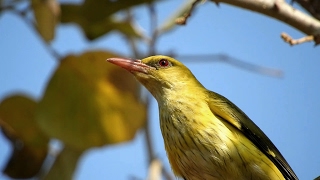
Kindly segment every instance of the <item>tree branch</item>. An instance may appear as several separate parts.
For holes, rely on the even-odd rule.
[[[32,29],[36,32],[37,32],[40,37],[39,38],[41,42],[42,42],[44,46],[48,51],[57,61],[61,60],[61,56],[62,57],[50,44],[46,42],[42,36],[40,34],[37,28],[35,23],[34,23],[32,19],[28,18],[26,14],[30,11],[31,11],[31,5],[29,5],[23,10],[11,9],[11,12],[17,15],[18,16],[20,16],[23,21]]]
[[[227,55],[222,53],[223,54],[218,54],[198,55],[175,55],[173,54],[170,56],[177,57],[183,62],[207,62],[205,63],[214,62],[221,62],[229,64],[227,65],[232,65],[241,69],[242,69],[256,73],[273,77],[279,78],[283,77],[283,71],[278,69],[271,68],[250,63],[242,60],[238,58]]]
[[[197,4],[197,2],[198,4],[200,0],[195,0],[191,5],[191,9],[181,17],[176,19],[176,24],[183,25],[185,25],[187,21],[187,20],[191,15],[192,11],[194,11],[194,9]]]
[[[287,24],[308,35],[312,35],[316,44],[320,44],[320,21],[294,8],[283,0],[212,0],[213,2],[218,3],[225,3],[239,7],[254,11],[272,17],[281,21]]]
[[[158,38],[158,35],[157,28],[156,28],[158,24],[157,20],[157,16],[154,4],[152,3],[150,3],[148,7],[150,16],[150,21],[151,35],[151,39],[149,45],[149,55],[155,55],[156,51],[156,42]]]
[[[161,161],[157,159],[153,159],[150,164],[149,169],[148,177],[147,180],[160,180],[161,178],[161,173],[162,165]]]

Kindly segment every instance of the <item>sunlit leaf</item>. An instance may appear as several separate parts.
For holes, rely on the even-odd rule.
[[[73,176],[75,169],[76,169],[78,160],[82,153],[82,151],[79,151],[74,149],[67,146],[65,146],[56,159],[52,167],[49,172],[45,177],[44,180],[71,180]]]
[[[113,30],[117,30],[129,36],[140,37],[140,33],[131,23],[114,19],[112,16],[115,13],[121,10],[125,10],[130,7],[144,3],[149,3],[154,0],[133,0],[135,1],[119,0],[115,1],[111,0],[107,1],[95,0],[86,0],[83,4],[79,5],[75,4],[62,4],[61,7],[62,12],[61,21],[63,23],[76,23],[81,27],[85,34],[88,39],[92,40],[97,38]]]
[[[60,8],[59,3],[55,0],[32,0],[32,6],[36,21],[36,26],[39,32],[43,39],[47,42],[51,41],[54,37],[55,31],[55,26],[57,22],[60,15]]]
[[[47,154],[48,149],[47,145],[48,145],[49,138],[39,129],[37,124],[34,118],[36,103],[35,101],[27,97],[19,95],[15,95],[7,98],[2,101],[0,105],[0,123],[2,131],[11,143],[13,147],[13,152],[10,159],[7,164],[4,170],[4,173],[13,178],[30,178],[36,175],[39,171]]]
[[[60,139],[69,146],[75,148],[82,149],[127,141],[132,139],[139,128],[144,124],[146,117],[146,108],[139,98],[139,84],[132,76],[124,70],[106,62],[107,58],[117,56],[113,54],[104,52],[90,52],[77,56],[69,56],[63,59],[49,83],[43,98],[40,102],[37,111],[37,120],[44,131],[48,133],[49,135]]]

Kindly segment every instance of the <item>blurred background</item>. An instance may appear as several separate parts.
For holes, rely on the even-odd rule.
[[[174,179],[167,159],[159,126],[157,103],[129,74],[105,62],[106,58],[114,56],[141,58],[154,54],[170,55],[185,63],[206,88],[223,95],[233,102],[249,116],[267,135],[277,147],[301,180],[310,180],[320,175],[319,131],[320,103],[320,50],[312,42],[291,46],[281,39],[280,35],[283,31],[295,38],[303,38],[304,34],[278,20],[243,9],[225,4],[217,5],[209,1],[198,3],[184,26],[175,25],[174,20],[190,8],[192,1],[134,1],[130,3],[120,0],[108,1],[108,6],[97,0],[75,1],[57,1],[52,0],[42,1],[16,1],[2,0],[1,4],[0,19],[0,48],[1,52],[0,71],[0,120],[3,132],[0,136],[0,169],[7,174],[0,174],[0,179],[6,180],[12,177],[26,177],[42,168],[35,178],[84,180],[89,179],[147,179],[150,165],[150,158],[158,158],[163,165],[166,173]],[[21,173],[17,170],[27,171],[30,159],[25,157],[32,153],[37,162],[33,170]],[[14,150],[16,156],[8,168],[7,164]],[[292,5],[307,14],[297,3]],[[164,175],[163,179],[170,179]]]

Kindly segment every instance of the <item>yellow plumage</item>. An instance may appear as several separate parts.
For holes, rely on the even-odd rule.
[[[238,108],[231,102],[222,96],[206,89],[201,85],[188,68],[178,61],[172,58],[165,56],[152,56],[141,60],[133,60],[117,58],[107,60],[122,67],[132,72],[135,76],[152,94],[156,99],[158,103],[160,116],[160,125],[169,161],[173,170],[174,174],[187,180],[203,180],[228,179],[245,180],[250,179],[259,180],[298,179],[286,161],[277,149],[262,131]]]

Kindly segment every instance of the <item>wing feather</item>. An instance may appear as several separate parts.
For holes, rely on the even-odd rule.
[[[241,110],[229,100],[223,96],[211,91],[208,91],[208,104],[212,112],[241,131],[247,138],[251,140],[256,147],[262,152],[276,165],[279,170],[287,180],[298,180],[298,178],[284,158],[279,151],[271,141],[253,121]]]

